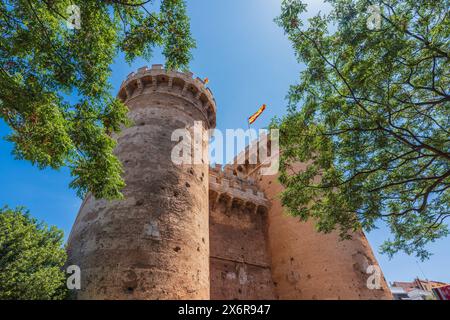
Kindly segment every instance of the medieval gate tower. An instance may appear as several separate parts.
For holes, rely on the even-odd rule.
[[[195,120],[203,123],[202,130],[214,128],[216,120],[216,104],[211,92],[199,78],[195,79],[192,74],[164,70],[160,64],[130,74],[122,84],[118,97],[128,105],[132,126],[124,129],[117,138],[118,143],[115,152],[124,165],[126,186],[123,200],[115,201],[96,199],[89,194],[84,200],[68,240],[69,264],[79,265],[81,272],[81,290],[77,291],[77,299],[392,299],[384,277],[380,274],[380,287],[374,289],[367,286],[367,267],[378,265],[363,232],[355,233],[352,240],[340,242],[336,234],[323,235],[315,232],[312,223],[300,222],[284,213],[277,195],[282,189],[274,176],[259,176],[258,165],[231,164],[224,167],[209,168],[207,156],[207,141],[202,141],[203,157],[199,163],[176,165],[171,160],[172,149],[177,142],[171,141],[172,132],[181,128],[192,130]]]

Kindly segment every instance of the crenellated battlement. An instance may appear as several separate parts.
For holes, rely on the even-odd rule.
[[[254,205],[256,207],[261,207],[268,208],[268,201],[263,192],[259,190],[253,178],[240,176],[238,172],[230,165],[226,165],[223,169],[219,164],[214,167],[210,167],[209,176],[209,182],[210,192],[216,193],[213,198],[225,197],[229,198],[230,205],[234,202],[241,202]]]
[[[146,66],[138,69],[137,72],[132,72],[128,75],[126,80],[122,83],[117,97],[125,103],[138,96],[148,93],[168,93],[187,101],[194,105],[204,116],[207,121],[210,129],[216,126],[216,102],[210,89],[206,87],[204,81],[198,77],[194,78],[192,72],[169,71],[164,69],[162,64],[156,64],[149,68]]]

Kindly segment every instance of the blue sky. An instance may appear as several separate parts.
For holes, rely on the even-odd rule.
[[[297,63],[291,46],[280,28],[272,21],[280,11],[280,0],[188,0],[188,11],[191,18],[192,33],[197,42],[197,49],[193,50],[194,59],[191,63],[191,69],[199,78],[208,77],[217,102],[217,128],[221,130],[237,128],[247,128],[246,119],[263,103],[267,104],[267,109],[252,127],[256,129],[267,126],[271,118],[285,113],[286,105],[284,98],[290,85],[296,82],[302,66]],[[11,207],[22,205],[27,207],[35,217],[63,229],[67,238],[81,202],[76,196],[74,191],[68,188],[71,178],[68,170],[40,170],[23,161],[14,160],[11,154],[12,144],[0,139],[0,207],[7,204]],[[428,246],[434,254],[431,259],[418,265],[415,258],[400,254],[391,260],[377,253],[377,248],[388,235],[386,229],[379,229],[367,235],[385,275],[388,281],[401,280],[412,280],[415,276],[424,277],[423,273],[430,279],[450,282],[450,237]],[[165,62],[159,50],[155,50],[154,57],[148,62],[139,60],[130,65],[126,64],[122,57],[118,57],[112,68],[113,93],[117,92],[120,84],[127,74],[141,66]],[[327,7],[318,0],[310,0],[309,15],[322,11],[327,11]],[[10,130],[0,121],[0,137],[4,137]]]

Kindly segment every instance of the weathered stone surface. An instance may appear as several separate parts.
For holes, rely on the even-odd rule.
[[[188,74],[168,72],[156,67],[152,69],[142,69],[128,78],[119,94],[129,108],[129,117],[134,123],[120,134],[115,152],[124,164],[126,186],[123,201],[111,201],[97,200],[90,196],[83,203],[68,242],[69,263],[79,265],[82,273],[82,290],[78,292],[78,299],[210,299],[209,267],[208,180],[200,177],[208,177],[208,168],[206,160],[202,164],[177,166],[171,160],[171,153],[176,142],[171,141],[172,131],[182,128],[192,129],[195,121],[203,121],[204,129],[215,125],[215,104],[210,92]]]
[[[301,222],[296,218],[288,216],[277,197],[282,188],[273,176],[263,176],[260,182],[261,189],[265,191],[272,205],[268,215],[268,228],[269,250],[272,261],[272,273],[277,295],[280,299],[392,299],[391,293],[383,276],[380,289],[369,289],[367,284],[370,274],[366,273],[368,265],[379,266],[363,232],[354,233],[352,240],[340,241],[337,232],[329,234],[318,233],[315,229],[312,221],[306,222]]]
[[[267,242],[271,273],[274,285],[274,293],[277,298],[284,299],[392,299],[392,295],[382,274],[380,280],[381,287],[377,289],[371,289],[367,286],[370,275],[367,271],[370,265],[379,267],[363,231],[353,233],[351,240],[340,241],[337,232],[328,234],[318,233],[315,229],[312,221],[302,222],[287,214],[280,201],[279,195],[283,188],[279,183],[276,175],[260,175],[260,163],[253,165],[246,165],[241,168],[244,176],[251,178],[256,181],[259,189],[264,192],[270,205],[267,216]],[[297,171],[306,169],[306,164],[298,163],[295,169]],[[248,150],[237,156],[245,159],[248,155]],[[232,170],[236,169],[240,165],[233,165]]]
[[[210,170],[210,247],[211,299],[274,299],[274,289],[270,269],[270,260],[266,246],[267,204],[266,199],[257,193],[254,185],[233,175],[226,176],[220,171]]]

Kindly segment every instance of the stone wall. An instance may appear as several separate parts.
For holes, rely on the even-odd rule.
[[[79,265],[81,269],[82,289],[78,293],[78,299],[209,299],[209,249],[208,168],[207,159],[196,165],[175,165],[171,160],[171,153],[175,143],[170,140],[173,130],[184,128],[191,130],[195,121],[202,121],[204,129],[215,126],[215,106],[211,94],[198,79],[193,79],[191,74],[167,72],[157,65],[151,69],[143,68],[129,76],[122,86],[119,95],[129,108],[129,117],[134,124],[120,134],[115,152],[124,165],[126,186],[123,191],[125,199],[121,201],[110,201],[98,200],[90,196],[85,199],[72,230],[68,243],[69,264]],[[206,142],[202,147],[207,150]]]
[[[312,222],[301,222],[285,213],[278,196],[282,189],[275,176],[263,176],[259,174],[260,163],[210,168],[206,156],[207,142],[203,141],[200,146],[202,153],[201,163],[177,165],[172,162],[171,154],[177,142],[170,141],[173,130],[185,128],[191,132],[195,121],[201,121],[203,131],[215,126],[216,106],[211,92],[200,79],[193,79],[191,73],[169,72],[155,64],[151,69],[143,68],[129,75],[122,85],[118,96],[129,108],[129,116],[134,124],[116,137],[118,142],[115,152],[123,164],[126,186],[123,191],[125,198],[120,201],[106,201],[87,196],[81,207],[68,241],[68,264],[75,264],[81,267],[82,290],[78,292],[77,299],[321,299],[393,299],[383,276],[380,289],[370,290],[367,286],[367,266],[378,264],[363,232],[354,233],[352,240],[340,241],[336,233],[326,235],[316,232]],[[248,149],[236,157],[245,159]],[[304,169],[305,164],[299,164],[299,169]]]
[[[353,234],[353,239],[340,242],[339,235],[335,232],[328,234],[318,233],[315,229],[312,221],[302,222],[286,213],[277,196],[282,190],[282,186],[271,176],[262,176],[259,184],[271,203],[271,207],[268,214],[268,242],[271,261],[272,276],[274,281],[276,292],[280,299],[331,299],[335,300],[344,299],[393,299],[387,284],[381,273],[381,289],[370,290],[367,286],[367,281],[370,275],[366,273],[369,265],[378,265],[367,239],[362,231]]]
[[[259,191],[264,193],[270,204],[267,217],[267,244],[271,263],[270,267],[275,290],[275,295],[280,299],[393,299],[385,279],[380,269],[380,289],[369,289],[367,285],[370,276],[367,272],[369,266],[379,267],[368,241],[362,231],[353,233],[351,240],[341,241],[336,231],[329,234],[318,233],[315,229],[313,221],[303,222],[289,215],[281,204],[279,195],[284,188],[279,184],[277,175],[260,175],[261,168],[267,166],[258,162],[257,164],[233,165],[232,170],[241,172],[241,176],[252,179],[256,182]],[[236,157],[240,162],[248,160],[249,150],[248,148]],[[296,165],[295,171],[306,170],[306,164],[300,163]],[[270,151],[270,140],[267,147]],[[276,157],[277,153],[271,156]]]

